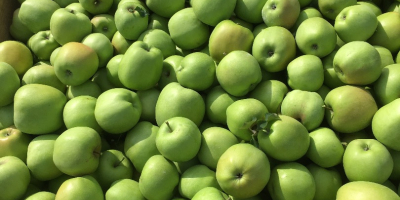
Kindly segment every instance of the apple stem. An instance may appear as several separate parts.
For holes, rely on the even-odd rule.
[[[332,108],[326,105],[323,105],[322,107],[329,110],[332,110]]]
[[[342,142],[341,144],[345,147],[347,147],[348,143],[346,142]]]
[[[173,131],[168,121],[165,122],[168,127],[170,131],[170,132],[174,132]]]
[[[119,162],[114,165],[114,167],[116,167],[120,165],[123,161],[125,158],[124,156]]]

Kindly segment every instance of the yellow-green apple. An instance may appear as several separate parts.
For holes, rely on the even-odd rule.
[[[399,200],[400,198],[397,193],[393,191],[389,188],[380,184],[372,182],[366,181],[355,181],[344,184],[340,187],[338,191],[336,196],[336,200],[373,200],[377,199],[382,200]]]
[[[106,14],[110,9],[113,3],[113,0],[79,0],[79,2],[85,10],[94,15],[102,14]]]
[[[336,73],[338,77],[342,82],[346,84],[357,85],[367,85],[372,83],[376,81],[379,77],[381,73],[381,58],[379,53],[373,46],[368,43],[364,41],[353,41],[348,43],[347,43],[340,48],[335,55],[333,61],[333,66]]]
[[[184,57],[181,61],[179,66],[177,67],[176,72],[177,81],[184,87],[192,89],[198,91],[203,91],[211,87],[214,81],[216,72],[216,65],[213,59],[208,55],[204,53],[200,52],[194,52]]]
[[[148,23],[148,14],[149,12],[147,8],[138,1],[121,1],[118,6],[118,8],[115,13],[114,18],[117,30],[122,36],[128,40],[137,40],[141,33],[147,29]]]
[[[122,179],[116,181],[112,183],[111,187],[106,191],[105,192],[105,199],[109,200],[114,199],[127,200],[131,199],[140,200],[146,200],[144,196],[141,193],[139,188],[139,184],[137,181],[130,179]]]
[[[60,8],[55,11],[51,17],[50,22],[50,30],[54,38],[58,43],[62,45],[66,44],[70,42],[80,42],[84,37],[92,32],[92,25],[90,21],[89,17],[82,13],[74,10],[70,8]]]
[[[218,200],[224,200],[229,199],[229,196],[224,193],[220,190],[214,187],[206,187],[200,190],[193,196],[192,200],[211,200],[209,199]]]
[[[2,149],[0,152],[0,157],[10,156],[14,156],[18,158],[24,162],[26,162],[27,158],[28,145],[29,145],[32,139],[28,134],[23,133],[19,130],[14,127],[15,126],[11,126],[3,129],[0,129],[0,148]]]
[[[114,56],[109,60],[109,61],[106,66],[107,78],[112,84],[119,88],[123,88],[124,87],[120,80],[119,81],[118,73],[119,65],[123,57],[123,54],[119,54]]]
[[[311,200],[315,197],[316,185],[314,178],[308,169],[303,165],[299,163],[295,162],[288,162],[275,166],[271,171],[271,177],[268,183],[267,188],[271,196],[275,200]]]
[[[61,46],[57,48],[53,50],[53,51],[50,56],[50,60],[48,61],[50,61],[50,65],[53,66],[54,66],[55,60],[57,56],[59,51],[61,48]]]
[[[373,84],[373,89],[375,96],[375,98],[380,105],[382,106],[387,104],[399,98],[400,93],[398,92],[400,88],[399,79],[400,81],[400,64],[392,64],[383,68],[380,76]]]
[[[296,119],[304,125],[309,132],[319,127],[324,119],[324,102],[322,98],[318,93],[314,92],[305,91],[299,90],[292,90],[285,96],[281,104],[281,114],[284,115],[289,116]]]
[[[57,191],[56,195],[55,200],[80,200],[89,199],[104,200],[104,195],[102,190],[99,184],[93,177],[89,175],[84,175],[86,176],[82,176],[71,178],[63,182],[59,189]]]
[[[55,194],[50,192],[44,191],[40,191],[26,197],[25,200],[54,200],[55,198]]]
[[[320,58],[314,55],[303,55],[296,58],[289,63],[287,67],[287,77],[288,85],[293,89],[308,91],[313,92],[317,91],[324,83],[324,71],[323,64]]]
[[[161,50],[155,47],[153,47],[142,41],[135,41],[128,49],[121,60],[118,70],[118,76],[122,84],[127,88],[134,90],[144,90],[152,88],[156,85],[160,78],[163,66],[163,56]]]
[[[156,122],[155,113],[155,109],[158,98],[161,92],[161,91],[156,88],[149,88],[151,89],[137,91],[137,94],[139,98],[142,103],[142,112],[140,118],[141,121],[148,121],[154,123]]]
[[[219,184],[223,191],[236,198],[248,198],[259,194],[266,186],[270,179],[270,164],[267,156],[259,149],[248,143],[239,143],[241,144],[236,144],[230,147],[223,153],[218,161],[216,172],[216,177]]]
[[[99,86],[100,86],[101,91],[106,91],[110,89],[116,88],[116,86],[115,86],[108,80],[107,76],[107,72],[105,68],[101,68],[93,75],[92,80],[94,82]]]
[[[124,54],[129,47],[133,42],[134,41],[126,39],[124,36],[123,37],[119,31],[116,31],[111,40],[111,42],[114,48],[114,55],[123,54]]]
[[[284,28],[289,29],[294,25],[299,15],[300,11],[300,4],[298,0],[267,0],[261,12],[263,21],[268,27],[275,26],[280,26]]]
[[[259,148],[263,151],[270,157],[280,161],[294,161],[300,158],[306,154],[309,147],[310,142],[310,138],[309,133],[305,127],[300,122],[293,118],[288,116],[283,115],[279,115],[276,119],[272,118],[265,118],[266,126],[259,130],[257,137],[259,145]]]
[[[341,163],[344,152],[344,148],[341,142],[338,137],[334,131],[325,127],[321,127],[309,133],[310,139],[310,145],[307,152],[306,156],[316,164],[323,168],[327,168],[335,166]]]
[[[345,8],[357,4],[357,0],[339,0],[335,1],[325,0],[318,0],[318,7],[320,11],[324,17],[325,18],[329,20],[335,20],[335,19],[340,12]]]
[[[150,29],[158,29],[163,31],[169,34],[168,25],[169,18],[166,18],[161,16],[154,13],[151,13],[149,17],[148,31]]]
[[[0,130],[5,129],[13,125],[14,125],[14,119],[13,121],[14,111],[14,104],[12,103],[5,106],[0,107]]]
[[[149,47],[154,47],[160,49],[164,58],[168,58],[170,56],[174,55],[176,51],[176,47],[170,35],[164,31],[157,29],[150,29],[145,31],[139,36],[138,40],[141,41],[145,42]]]
[[[64,7],[70,11],[68,12],[78,12],[83,14],[87,16],[89,19],[93,17],[88,11],[83,8],[82,4],[79,3],[79,0],[73,0],[76,2],[71,3]]]
[[[379,46],[373,46],[378,52],[381,58],[381,69],[382,69],[387,66],[395,63],[392,53],[387,48]]]
[[[369,1],[357,1],[357,5],[361,5],[365,6],[369,8],[373,11],[376,16],[378,16],[382,14],[382,10],[381,9],[376,3],[377,2]]]
[[[219,85],[214,87],[209,90],[208,91],[205,98],[206,112],[207,117],[211,122],[226,125],[226,118],[227,120],[226,110],[230,105],[238,99],[237,97],[233,96],[228,93]]]
[[[129,130],[135,126],[139,121],[142,110],[142,105],[138,96],[135,92],[124,88],[115,88],[106,91],[101,94],[98,98],[96,104],[94,112],[96,120],[102,129],[109,133],[114,134],[120,134],[125,132]]]
[[[40,31],[35,34],[29,39],[27,43],[29,48],[34,54],[38,60],[45,61],[49,61],[50,59],[51,53],[57,48],[61,46],[55,41],[55,40],[53,36],[50,31],[51,30],[47,30],[45,31]]]
[[[100,97],[99,96],[102,92],[100,87],[96,82],[89,80],[79,85],[74,86],[70,86],[67,88],[66,95],[69,100],[76,97],[81,96],[90,96],[96,98]]]
[[[192,199],[195,194],[202,189],[208,187],[213,187],[219,189],[220,189],[219,185],[216,179],[216,172],[208,168],[207,166],[203,165],[196,165],[187,169],[180,177],[180,181],[178,186],[179,192],[179,194],[183,197],[190,199]]]
[[[67,101],[67,99],[65,95],[57,89],[50,86],[39,84],[28,84],[19,88],[15,94],[14,99],[14,122],[16,127],[22,132],[30,134],[45,134],[53,132],[62,127],[63,123],[62,116],[63,108]]]
[[[51,86],[59,90],[64,94],[67,88],[66,85],[61,82],[57,77],[53,66],[49,65],[42,64],[31,68],[26,72],[22,78],[21,83],[22,85],[33,84],[42,84]]]
[[[316,189],[315,190],[315,194],[313,200],[335,200],[336,198],[336,194],[339,189],[342,185],[342,181],[340,173],[334,168],[324,168],[312,163],[311,163],[306,166],[309,171],[313,177],[315,182]]]
[[[240,50],[236,50],[231,52],[221,60],[217,67],[216,72],[217,79],[219,83],[225,91],[234,96],[238,97],[243,96],[247,94],[255,88],[261,81],[261,68],[256,59],[252,55],[245,51]]]
[[[28,41],[28,40],[34,33],[28,29],[28,27],[23,23],[22,22],[19,17],[19,12],[20,8],[17,8],[13,13],[11,24],[9,28],[9,32],[12,37],[13,38],[24,43]]]
[[[20,199],[25,193],[28,187],[31,178],[29,170],[25,163],[20,159],[14,156],[5,156],[0,158],[0,171],[3,173],[0,173],[0,188],[1,198],[6,200],[7,199]]]
[[[163,17],[168,18],[172,17],[176,12],[185,8],[185,0],[170,0],[166,1],[160,0],[146,0],[145,2],[148,8],[152,11],[158,15]]]
[[[198,127],[202,121],[205,115],[205,104],[202,96],[196,91],[191,89],[185,88],[176,82],[171,82],[162,89],[156,104],[156,121],[158,126],[160,126],[167,120],[173,117],[184,117],[189,119],[194,122]]]
[[[230,18],[233,13],[236,6],[236,0],[191,0],[190,3],[197,18],[204,23],[211,26],[215,26],[220,22],[229,18]]]
[[[21,4],[18,16],[22,23],[26,25],[26,26],[31,32],[36,33],[40,31],[44,31],[49,30],[50,26],[50,20],[52,16],[52,15],[56,10],[60,8],[60,7],[55,1],[49,0],[26,0]],[[34,13],[34,15],[31,14]]]
[[[255,1],[247,0],[236,0],[236,5],[234,11],[235,15],[239,18],[245,21],[250,23],[259,24],[263,22],[262,16],[261,13],[262,9],[265,4],[267,0],[259,0]]]
[[[160,154],[156,146],[155,140],[159,127],[152,124],[152,123],[145,121],[141,121],[136,125],[128,132],[124,141],[124,152],[126,156],[132,163],[136,170],[141,173],[145,164],[149,158],[154,155],[158,155]]]
[[[307,19],[315,17],[319,17],[321,18],[323,17],[319,10],[317,8],[311,7],[306,7],[302,9],[301,10],[297,19],[293,26],[290,28],[290,32],[295,33],[296,33],[297,30],[301,23]]]
[[[69,179],[73,178],[73,177],[66,174],[62,174],[62,175],[48,181],[47,191],[54,193],[57,193],[57,191],[64,181],[68,180]]]
[[[394,164],[390,153],[386,147],[381,143],[374,139],[358,139],[350,142],[347,146],[343,156],[343,168],[345,172],[347,178],[351,181],[368,181],[377,183],[381,184],[387,180],[390,176],[392,172]]]
[[[253,30],[252,32],[254,37],[255,39],[256,37],[263,29],[267,28],[267,25],[265,23],[261,23],[261,24],[256,25]]]
[[[41,135],[34,138],[29,144],[27,154],[27,165],[30,171],[32,176],[38,180],[43,181],[47,181],[56,178],[63,174],[56,166],[53,161],[53,156],[54,146],[55,142],[59,135],[55,134],[47,134],[45,135]]]
[[[294,38],[292,34],[286,29],[282,27],[278,26],[273,26],[262,30],[255,38],[253,43],[252,50],[252,55],[256,58],[259,63],[261,68],[269,72],[276,72],[280,71],[285,70],[290,61],[292,61],[296,56],[296,43]]]
[[[109,14],[98,14],[100,15],[96,15],[91,18],[92,28],[92,32],[95,33],[100,33],[104,34],[111,42],[111,40],[117,30],[115,23],[114,16]]]
[[[249,93],[249,97],[252,98],[256,99],[262,102],[267,108],[269,112],[274,113],[278,113],[280,110],[281,103],[288,92],[288,89],[286,85],[280,81],[276,80],[267,80],[261,82],[256,86],[254,90]]]
[[[201,164],[197,158],[197,156],[193,158],[188,161],[182,162],[173,162],[173,163],[175,166],[177,170],[180,175],[184,173],[185,171],[191,167],[196,165],[200,165]]]
[[[210,35],[210,31],[208,26],[199,20],[196,16],[192,7],[188,7],[180,10],[171,17],[168,22],[168,29],[171,37],[175,44],[180,48],[184,50],[194,49],[200,47],[208,41]]]
[[[325,99],[325,118],[331,128],[336,131],[344,133],[351,133],[359,131],[369,126],[375,113],[378,109],[377,105],[373,97],[370,92],[365,89],[358,87],[349,85],[345,85],[331,90],[328,94]]]
[[[151,156],[144,166],[144,167],[139,180],[139,187],[140,191],[145,198],[150,199],[170,199],[174,196],[175,189],[178,185],[179,181],[179,175],[177,170],[174,164],[170,161],[165,158],[161,155],[155,155]]]
[[[69,42],[61,47],[55,59],[54,68],[56,75],[60,80],[60,81],[66,85],[75,86],[79,85],[89,80],[96,72],[99,66],[99,59],[96,53],[93,49],[86,45],[82,43],[78,42]]]
[[[32,54],[30,50],[27,46],[20,42],[12,40],[8,40],[0,43],[0,62],[4,62],[12,66],[20,77],[22,77],[27,70],[33,66],[33,58]]]
[[[4,62],[0,62],[0,90],[2,95],[0,97],[0,107],[2,107],[11,104],[14,100],[14,96],[17,91],[20,87],[21,86],[20,79],[17,73],[14,68],[10,65]]]
[[[105,67],[109,61],[113,56],[114,50],[110,40],[109,41],[108,37],[101,33],[92,33],[88,35],[80,42],[83,44],[89,47],[96,52],[99,61],[98,68]]]
[[[398,52],[400,49],[400,29],[398,28],[400,25],[400,13],[398,12],[387,12],[382,14],[377,17],[378,21],[378,25],[376,30],[372,36],[368,39],[368,42],[372,45],[376,45],[384,47],[390,50],[393,54]]]
[[[334,68],[333,61],[335,56],[337,52],[337,50],[334,50],[328,55],[321,59],[323,64],[324,70],[324,85],[325,85],[332,89],[338,87],[345,85],[339,78]]]
[[[183,117],[173,117],[168,119],[163,123],[161,124],[156,136],[155,142],[158,150],[164,157],[172,161],[177,162],[184,162],[188,161],[196,156],[200,148],[201,144],[201,133],[197,126],[194,122],[187,118]]]
[[[62,172],[68,175],[73,176],[81,176],[93,173],[97,168],[99,164],[99,160],[101,147],[101,142],[100,135],[94,129],[87,127],[75,127],[67,130],[62,133],[55,141],[54,146],[53,157],[53,161],[56,167]]]
[[[167,58],[164,58],[163,65],[162,73],[158,83],[157,85],[161,90],[168,84],[172,82],[178,82],[177,80],[176,73],[176,69],[179,67],[180,63],[184,57],[179,55],[173,55]]]
[[[328,21],[323,18],[317,17],[312,17],[314,18],[309,18],[303,21],[299,26],[296,32],[295,37],[296,42],[298,47],[302,53],[307,54],[315,55],[321,58],[324,57],[330,53],[335,49],[337,38],[336,32],[334,28]]]
[[[209,44],[208,42],[209,48],[210,56],[218,63],[227,55],[231,52],[236,50],[250,52],[253,44],[254,38],[252,32],[248,29],[240,25],[235,23],[231,20],[224,20],[219,22],[212,31],[209,40]]]
[[[327,95],[331,89],[325,85],[322,85],[316,92],[321,96],[323,100],[324,100]]]

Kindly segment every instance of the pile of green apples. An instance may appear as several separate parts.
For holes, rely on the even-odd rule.
[[[185,200],[400,200],[400,0],[179,0],[19,0],[20,7],[15,10],[9,32],[12,39],[0,42],[0,200]]]

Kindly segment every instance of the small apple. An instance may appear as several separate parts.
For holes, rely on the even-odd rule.
[[[113,56],[114,50],[110,40],[109,41],[108,37],[101,33],[91,33],[84,38],[83,37],[82,44],[86,45],[95,51],[99,60],[98,66],[99,68],[104,67],[106,66],[109,61]]]
[[[313,92],[317,91],[323,84],[324,80],[324,70],[322,62],[320,58],[314,55],[303,55],[296,58],[289,63],[287,67],[287,72],[288,76],[287,80],[290,87],[295,90],[302,90],[306,91]]]
[[[138,182],[131,179],[122,179],[116,181],[112,183],[111,187],[105,192],[105,199],[109,200],[111,199],[130,200],[128,199],[142,200],[146,200],[144,196],[141,193],[139,188],[139,184]]]
[[[28,46],[38,59],[42,61],[49,61],[52,53],[56,48],[60,47],[60,46],[57,41],[56,42],[50,30],[45,30],[47,31],[40,31],[33,35],[28,41]]]
[[[24,23],[28,29],[34,33],[38,33],[40,31],[44,31],[49,30],[50,26],[50,20],[52,16],[52,15],[56,10],[60,8],[60,7],[56,2],[47,0],[28,0],[30,1],[25,1],[21,4],[20,9],[18,16],[22,23]],[[35,14],[33,18],[32,13],[36,13]]]
[[[44,65],[39,65],[31,68],[26,72],[22,78],[21,83],[22,85],[31,84],[42,84],[51,86],[59,90],[64,94],[67,88],[66,85],[61,82],[56,75],[54,67],[50,65],[46,65],[42,64]]]
[[[27,70],[33,66],[33,58],[32,54],[30,50],[27,46],[20,42],[12,40],[8,40],[0,43],[0,62],[4,62],[8,64],[13,67],[21,79],[23,75],[24,75]]]
[[[216,173],[204,165],[196,165],[189,168],[184,172],[182,173],[178,187],[179,191],[179,194],[183,197],[190,199],[192,199],[195,194],[202,189],[208,187],[213,187],[219,189],[220,189],[219,185],[216,178]]]
[[[122,1],[118,4],[118,8],[115,13],[114,18],[116,27],[118,31],[125,39],[130,40],[137,40],[142,32],[146,30],[148,25],[148,16],[149,10],[139,1]]]
[[[104,195],[102,190],[99,184],[92,176],[86,175],[85,176],[75,177],[64,181],[58,190],[56,194],[55,200],[70,200],[68,199],[80,200],[89,199],[104,200]]]
[[[301,7],[300,6],[300,2],[297,0],[267,0],[262,10],[262,17],[264,22],[268,27],[275,26],[279,26],[284,28],[289,29],[294,25],[299,15]]]
[[[101,33],[105,35],[111,42],[112,38],[117,30],[115,23],[114,16],[109,14],[98,14],[100,15],[96,15],[91,19],[92,27],[92,32],[95,33]]]
[[[24,162],[26,162],[27,158],[27,156],[28,146],[32,139],[28,134],[23,133],[19,130],[14,127],[16,126],[12,126],[2,129],[0,129],[0,147],[3,151],[0,151],[0,157],[10,156],[14,156],[20,159]]]

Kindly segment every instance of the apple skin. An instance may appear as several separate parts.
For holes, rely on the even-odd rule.
[[[141,121],[149,121],[153,123],[155,123],[155,109],[158,98],[161,92],[161,91],[154,87],[147,90],[143,90],[137,91],[137,94],[142,104],[142,112],[140,118]]]
[[[27,42],[28,46],[38,59],[42,61],[46,61],[50,60],[51,54],[56,48],[60,47],[60,45],[55,40],[50,30],[45,30],[47,31],[40,31],[31,37],[30,38]]]
[[[49,65],[39,65],[29,69],[24,75],[22,78],[21,83],[22,85],[31,84],[43,84],[51,86],[59,90],[63,93],[65,93],[66,89],[66,85],[61,82],[57,77],[55,73],[54,67]]]
[[[100,33],[104,34],[111,42],[113,36],[117,30],[115,23],[114,16],[109,14],[98,14],[100,15],[96,15],[91,18],[92,28],[92,32],[95,33]]]
[[[79,2],[85,10],[94,15],[103,14],[107,13],[111,7],[113,3],[113,0],[79,0]]]
[[[23,86],[17,90],[14,99],[14,124],[19,130],[25,133],[38,135],[50,133],[55,131],[62,127],[63,123],[62,116],[63,108],[67,101],[65,95],[58,90],[50,86],[39,84],[29,84]]]
[[[29,183],[31,179],[29,170],[23,161],[18,158],[14,156],[5,156],[0,158],[0,171],[2,172],[0,175],[0,192],[2,195],[2,199],[18,199],[22,197],[26,191]]]
[[[229,199],[229,196],[224,193],[220,190],[214,187],[205,187],[199,191],[193,196],[192,200],[211,200],[209,199],[216,200],[224,200]]]
[[[110,59],[106,66],[107,78],[112,84],[119,88],[123,88],[124,86],[119,79],[118,74],[118,70],[121,59],[122,61],[123,55],[124,54],[120,54],[116,55]]]
[[[71,178],[62,183],[56,194],[55,200],[72,200],[72,199],[76,200],[93,199],[100,200],[104,200],[104,197],[103,192],[99,184],[92,176],[86,175],[84,176]]]
[[[219,124],[226,125],[226,110],[231,104],[237,100],[239,99],[229,94],[219,85],[214,87],[209,90],[208,91],[205,98],[206,109],[206,113],[207,117],[211,122]]]
[[[24,43],[28,41],[28,40],[34,33],[30,31],[28,27],[23,23],[22,22],[19,17],[19,12],[20,8],[18,8],[13,12],[12,21],[9,30],[11,37],[18,41],[20,41]]]
[[[25,24],[28,28],[28,29],[34,33],[41,31],[49,30],[50,26],[50,20],[52,15],[56,10],[60,8],[60,7],[56,2],[47,0],[37,0],[33,1],[29,0],[30,1],[25,1],[21,4],[20,9],[18,16],[20,18],[21,22]],[[36,13],[33,16],[32,13]]]
[[[86,45],[95,51],[99,60],[98,68],[104,67],[106,66],[108,62],[113,56],[114,50],[110,40],[109,41],[108,37],[103,34],[99,33],[92,33],[88,35],[82,40],[82,44]]]
[[[375,98],[379,104],[379,105],[383,106],[386,105],[395,100],[399,97],[400,93],[398,92],[400,88],[399,80],[400,78],[400,64],[392,64],[383,68],[380,76],[373,84],[373,88],[375,96]]]
[[[150,47],[155,47],[161,50],[163,57],[163,58],[167,58],[170,56],[174,55],[176,51],[176,47],[171,37],[167,32],[157,29],[149,29],[145,31],[139,36],[138,40],[145,42]]]
[[[130,200],[128,199],[142,200],[146,200],[144,196],[141,193],[139,188],[139,184],[138,182],[131,179],[122,179],[116,181],[112,183],[111,187],[105,192],[105,199],[109,200],[111,199]]]
[[[256,86],[254,90],[249,93],[249,97],[252,98],[256,99],[262,102],[267,108],[269,112],[274,113],[278,113],[280,109],[281,104],[284,98],[288,92],[288,88],[285,84],[280,81],[274,80],[266,80],[261,82]]]
[[[32,54],[30,50],[27,46],[20,42],[11,40],[7,40],[0,43],[0,62],[4,62],[8,64],[13,67],[19,76],[20,78],[24,75],[27,70],[33,66],[33,58]]]
[[[337,52],[337,50],[334,50],[328,55],[321,59],[324,69],[324,85],[325,85],[332,89],[345,85],[339,78],[334,68],[333,61],[335,56]]]
[[[112,84],[113,83],[109,81],[107,77],[107,70],[104,68],[100,68],[102,69],[98,69],[98,70],[93,76],[91,80],[97,84],[100,88],[102,92],[115,88],[116,88],[116,86]]]
[[[56,140],[54,144],[53,161],[57,168],[62,172],[68,175],[73,176],[81,176],[89,174],[95,172],[99,164],[99,160],[101,147],[101,141],[100,136],[94,129],[87,127],[75,127],[67,130],[62,133]]]
[[[96,82],[89,80],[79,85],[67,87],[66,95],[69,100],[70,100],[76,97],[83,96],[90,96],[96,98],[98,98],[102,92],[100,87]]]
[[[314,179],[316,188],[314,198],[314,200],[335,200],[336,198],[336,194],[338,190],[342,185],[342,181],[339,171],[334,168],[324,168],[312,163],[311,163],[306,166],[312,175]]]
[[[25,200],[54,200],[55,198],[55,194],[50,192],[45,191],[41,191],[36,193],[35,193],[25,198]]]
[[[237,17],[247,22],[255,24],[259,24],[263,22],[262,15],[261,16],[262,9],[265,4],[267,0],[249,1],[251,0],[237,0],[234,12]]]
[[[162,73],[157,85],[161,90],[168,84],[172,82],[177,82],[176,71],[184,57],[179,55],[173,55],[169,57],[164,59]]]
[[[119,33],[128,40],[137,40],[142,32],[146,30],[148,25],[148,15],[149,11],[141,2],[137,1],[123,1],[118,4],[118,8],[114,15],[115,24]]]
[[[20,79],[17,73],[12,66],[4,62],[0,62],[0,90],[2,94],[0,98],[0,107],[2,107],[11,104],[14,100],[14,96],[17,91],[20,87]]]
[[[400,99],[397,99],[381,107],[378,111],[377,111],[373,117],[372,122],[372,131],[375,138],[389,148],[394,149],[392,150],[400,151],[400,146],[398,142],[400,138],[397,134],[399,129],[399,125],[400,124],[396,123],[400,116],[397,112],[399,108],[400,103]]]
[[[14,125],[14,119],[13,121],[14,111],[14,104],[12,103],[6,106],[0,107],[0,130],[5,129],[13,125]]]
[[[147,30],[154,29],[158,29],[163,31],[169,34],[168,25],[169,18],[166,18],[158,15],[154,13],[151,13],[149,17],[149,21],[148,28]]]
[[[241,144],[236,144],[228,148],[222,155],[218,161],[216,172],[216,177],[219,184],[223,191],[224,191],[229,195],[239,198],[248,198],[256,195],[261,192],[270,180],[270,164],[267,156],[262,151],[250,144],[246,143],[239,143]],[[247,155],[252,155],[251,157]]]
[[[151,157],[146,163],[141,174],[139,181],[139,187],[140,191],[145,198],[150,199],[170,199],[173,197],[175,188],[178,186],[179,180],[179,175],[175,166],[172,162],[168,160],[161,155],[155,155]],[[162,171],[163,173],[159,173]]]
[[[288,76],[287,80],[288,84],[292,89],[296,90],[301,90],[313,92],[317,91],[323,84],[324,80],[324,71],[322,62],[320,58],[314,55],[303,55],[296,58],[289,63],[287,67],[287,72]]]
[[[129,130],[135,126],[138,122],[140,118],[142,110],[142,105],[138,96],[135,92],[129,90],[124,88],[115,88],[106,91],[101,94],[98,98],[96,104],[94,113],[96,120],[102,129],[109,133],[114,134],[120,134],[125,132]]]
[[[32,139],[28,134],[23,133],[19,130],[14,127],[16,126],[12,126],[2,129],[0,129],[0,147],[2,150],[0,153],[0,157],[10,156],[14,156],[20,159],[24,162],[26,162],[27,156],[28,146]]]
[[[75,1],[71,3],[64,7],[67,9],[71,12],[77,12],[81,13],[85,15],[89,18],[92,18],[92,16],[88,11],[83,8],[83,7],[79,2],[79,0],[69,0],[71,1]]]
[[[220,22],[229,18],[230,18],[233,13],[236,6],[236,0],[230,0],[226,1],[222,0],[190,0],[190,4],[193,8],[194,12],[199,20],[204,23],[211,26],[215,26]]]
[[[133,40],[129,40],[127,39],[123,36],[121,34],[119,31],[116,31],[111,40],[111,42],[113,46],[114,50],[114,55],[124,54],[132,43],[134,42]]]
[[[376,45],[384,47],[390,50],[393,54],[397,53],[400,49],[400,29],[397,28],[400,26],[400,13],[396,12],[387,12],[382,14],[377,17],[378,21],[378,25],[376,30],[372,36],[368,39],[368,42],[372,45]]]
[[[297,30],[300,24],[304,21],[309,18],[316,17],[321,17],[322,19],[322,15],[318,9],[313,7],[307,6],[301,9],[298,17],[294,25],[289,29],[291,33],[296,33]]]
[[[377,105],[375,101],[370,92],[362,88],[354,86],[349,85],[345,85],[331,90],[325,98],[325,103],[326,107],[325,112],[325,119],[333,130],[343,133],[351,133],[359,131],[369,126],[375,113],[378,109]]]
[[[294,25],[299,15],[300,11],[300,4],[298,0],[286,0],[282,1],[276,0],[267,0],[262,10],[262,18],[265,24],[269,27],[276,26],[280,26],[284,28],[289,29]]]
[[[396,193],[387,187],[373,182],[361,181],[353,181],[355,182],[350,182],[345,184],[340,187],[337,193],[336,199],[339,200],[373,200],[377,199],[384,200],[399,200],[400,198]]]
[[[206,187],[213,187],[219,189],[220,189],[219,185],[216,179],[216,173],[204,165],[194,165],[186,170],[186,171],[182,173],[178,187],[179,191],[179,194],[183,197],[190,199],[192,199],[195,194],[202,189]]]
[[[27,165],[33,177],[41,181],[47,181],[56,178],[63,174],[56,166],[53,161],[53,154],[54,146],[55,142],[59,135],[55,134],[47,134],[45,135],[41,135],[34,138],[29,144],[27,154]]]
[[[335,19],[340,12],[345,8],[349,6],[355,5],[357,4],[357,0],[340,0],[336,1],[322,0],[317,0],[318,4],[317,5],[320,11],[324,17],[331,20],[335,20]]]
[[[347,178],[351,181],[368,181],[378,183],[380,184],[386,181],[390,176],[394,165],[393,160],[389,151],[383,144],[378,141],[374,139],[358,139],[350,142],[346,148],[343,157],[343,167]]]
[[[161,0],[146,0],[145,2],[149,9],[158,15],[162,17],[169,18],[173,16],[173,14],[174,14],[180,10],[185,8],[185,1],[183,0],[169,0],[167,4],[165,6],[165,1]]]
[[[374,45],[376,46],[373,46],[378,52],[381,58],[381,69],[382,69],[387,66],[393,64],[395,64],[395,62],[392,54],[388,49],[384,47],[378,46]]]

